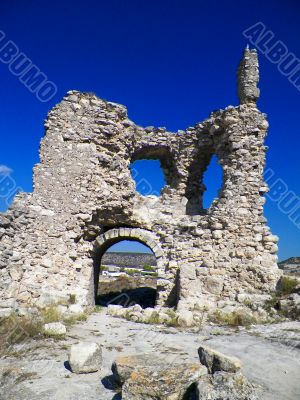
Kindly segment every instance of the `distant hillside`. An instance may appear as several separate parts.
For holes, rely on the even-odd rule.
[[[120,267],[130,267],[141,268],[145,266],[145,265],[156,266],[156,259],[154,255],[150,253],[140,253],[118,252],[106,252],[102,258],[101,265],[110,265]]]
[[[279,264],[278,262],[278,267],[283,270],[284,274],[300,276],[300,257],[292,257],[288,259],[280,262]]]

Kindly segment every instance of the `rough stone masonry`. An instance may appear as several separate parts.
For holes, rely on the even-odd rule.
[[[240,105],[213,112],[208,119],[182,131],[172,133],[163,128],[141,127],[131,121],[124,106],[99,99],[93,94],[72,91],[51,111],[45,124],[46,133],[41,143],[39,164],[34,167],[34,190],[32,194],[22,193],[17,196],[8,212],[0,216],[0,315],[7,315],[13,310],[23,311],[65,301],[72,295],[75,310],[91,307],[95,302],[101,257],[112,244],[122,240],[138,240],[151,248],[157,260],[158,284],[157,306],[176,306],[182,309],[202,308],[213,310],[225,303],[238,305],[245,297],[259,299],[274,290],[281,273],[277,266],[277,237],[272,235],[263,215],[264,195],[268,189],[263,180],[266,147],[264,141],[268,125],[265,115],[257,109],[256,102],[259,96],[257,85],[259,79],[257,55],[255,50],[246,49],[238,70],[238,90]],[[159,159],[167,182],[160,196],[142,196],[137,192],[129,164],[140,159]],[[209,209],[203,209],[202,198],[205,188],[202,177],[214,154],[223,170],[223,186]]]

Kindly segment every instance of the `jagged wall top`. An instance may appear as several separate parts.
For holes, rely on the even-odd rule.
[[[172,133],[163,128],[140,127],[129,119],[124,106],[101,100],[94,95],[72,91],[50,113],[45,125],[46,134],[41,143],[41,162],[34,168],[34,192],[10,209],[2,223],[6,227],[0,233],[0,308],[13,309],[17,306],[27,307],[34,303],[39,306],[68,298],[68,294],[76,294],[78,305],[92,306],[97,289],[96,285],[101,257],[109,245],[121,240],[138,240],[149,246],[157,257],[159,304],[183,304],[187,307],[202,306],[219,307],[226,302],[234,303],[243,294],[263,294],[274,288],[278,279],[277,256],[277,238],[272,235],[263,216],[264,194],[268,189],[263,180],[265,153],[264,139],[268,125],[264,115],[256,108],[258,75],[257,54],[247,49],[239,68],[238,84],[241,104],[213,112],[208,119],[183,131]],[[141,196],[137,191],[130,170],[131,161],[159,158],[166,180],[166,185],[160,196]],[[223,171],[223,184],[218,196],[207,210],[202,209],[202,196],[205,190],[202,177],[214,153]]]

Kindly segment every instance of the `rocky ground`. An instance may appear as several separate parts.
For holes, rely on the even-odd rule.
[[[261,387],[260,400],[295,400],[300,398],[300,322],[287,322],[270,325],[259,325],[248,328],[236,328],[209,326],[201,330],[184,331],[179,328],[140,324],[107,315],[105,310],[89,315],[88,321],[78,323],[68,330],[65,340],[44,339],[26,342],[11,349],[11,356],[3,356],[0,361],[0,400],[7,400],[121,400],[121,395],[113,391],[113,382],[111,378],[111,366],[115,359],[121,355],[132,355],[141,353],[160,354],[172,363],[199,362],[198,347],[204,344],[229,355],[238,357],[243,363],[242,372],[252,382]],[[103,351],[103,366],[100,372],[79,375],[70,372],[68,364],[68,350],[71,345],[83,341],[92,341],[101,344]]]

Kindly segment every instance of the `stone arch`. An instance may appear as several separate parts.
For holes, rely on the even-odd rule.
[[[100,235],[96,238],[93,251],[94,273],[94,294],[96,295],[98,288],[98,284],[100,268],[101,258],[108,248],[117,243],[123,240],[128,240],[137,241],[149,247],[152,251],[156,258],[158,279],[163,279],[165,275],[165,271],[167,262],[164,256],[164,253],[160,245],[159,240],[154,233],[140,228],[119,227],[111,229]],[[158,298],[160,294],[158,290]]]

